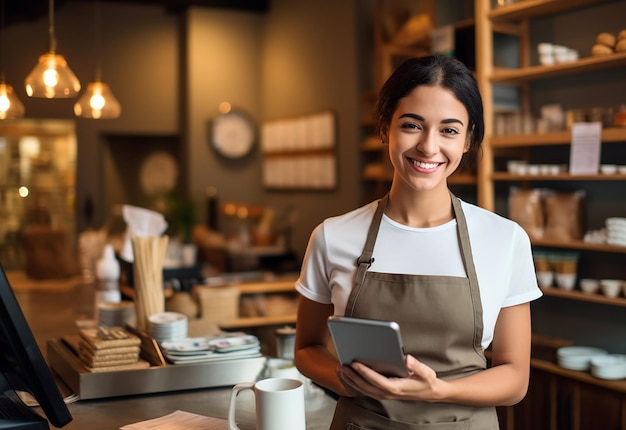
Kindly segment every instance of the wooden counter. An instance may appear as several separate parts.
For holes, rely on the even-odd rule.
[[[65,427],[65,429],[113,430],[130,423],[158,417],[168,414],[178,409],[194,413],[227,419],[230,388],[221,388],[192,390],[161,394],[130,396],[98,400],[84,400],[68,405],[74,420]],[[49,339],[58,338],[76,330],[75,320],[92,318],[94,306],[94,286],[82,284],[79,279],[43,282],[27,280],[18,273],[11,273],[9,277],[19,302],[42,352],[46,353],[46,344]],[[320,430],[328,428],[334,408],[334,402],[329,396],[324,395],[306,399],[307,430]],[[254,430],[254,400],[250,392],[244,392],[239,397],[237,415],[242,430]],[[69,394],[68,389],[59,383],[64,394]]]

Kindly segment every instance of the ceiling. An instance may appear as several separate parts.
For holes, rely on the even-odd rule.
[[[191,6],[200,7],[209,7],[257,12],[261,13],[266,12],[269,8],[269,0],[100,0],[103,2],[131,3],[149,5],[161,5],[167,11],[173,13],[182,11]],[[35,20],[48,15],[49,0],[2,0],[5,14],[4,21],[5,26],[25,21]],[[68,3],[80,1],[89,1],[93,2],[97,0],[55,0],[54,5],[56,11]]]

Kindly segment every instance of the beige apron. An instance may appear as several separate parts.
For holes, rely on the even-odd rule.
[[[459,200],[451,194],[463,260],[468,277],[413,275],[367,272],[371,261],[374,245],[388,196],[381,199],[371,224],[362,255],[357,261],[358,266],[354,287],[351,292],[346,309],[346,316],[395,321],[400,324],[405,351],[434,369],[440,378],[451,379],[486,369],[486,360],[481,343],[483,332],[482,308],[477,278],[474,267],[466,221]],[[495,407],[480,408],[448,403],[433,403],[409,400],[376,400],[366,397],[340,397],[330,430],[360,429],[369,430],[397,429],[416,430],[427,429],[448,430],[469,429],[492,430],[499,428]]]

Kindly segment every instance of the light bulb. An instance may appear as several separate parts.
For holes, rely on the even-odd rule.
[[[25,86],[28,97],[62,98],[76,97],[81,88],[80,83],[69,67],[64,57],[53,52],[49,52],[40,56],[37,64],[25,80]]]
[[[121,114],[121,107],[119,103],[112,93],[108,85],[98,80],[88,84],[85,91],[74,105],[74,112],[76,116],[85,118],[100,119],[107,119],[118,118]]]
[[[54,69],[54,64],[50,64],[48,69],[44,71],[43,76],[43,80],[46,87],[54,87],[58,84],[59,76],[55,68]]]
[[[94,88],[94,93],[91,97],[90,100],[90,106],[95,110],[102,110],[105,104],[105,100],[99,88],[95,89]]]
[[[24,106],[15,94],[12,86],[0,81],[0,120],[19,118],[23,117],[25,112]]]
[[[11,105],[10,101],[5,91],[1,91],[3,92],[0,92],[0,115],[2,114],[6,114],[6,113],[9,109]]]

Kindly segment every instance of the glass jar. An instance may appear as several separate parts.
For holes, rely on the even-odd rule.
[[[621,104],[616,110],[614,114],[614,118],[613,122],[614,126],[619,127],[626,127],[626,104]]]

